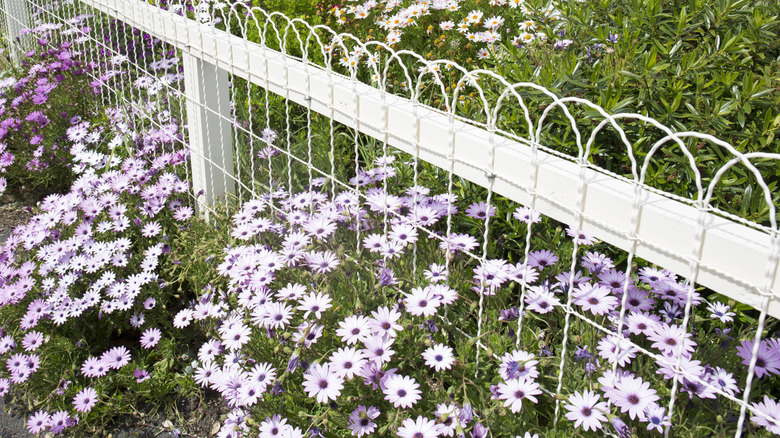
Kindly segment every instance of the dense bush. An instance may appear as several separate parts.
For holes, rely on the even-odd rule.
[[[780,152],[776,138],[780,128],[780,39],[780,7],[777,3],[745,0],[606,0],[555,2],[536,0],[467,0],[334,2],[330,0],[318,4],[297,2],[294,6],[261,0],[256,4],[333,26],[337,31],[352,34],[365,43],[384,42],[396,50],[413,50],[426,60],[452,60],[470,70],[485,69],[499,73],[510,82],[534,82],[563,97],[581,97],[602,106],[608,113],[638,113],[653,118],[677,131],[699,131],[727,141],[740,152]],[[692,199],[696,197],[694,170],[677,146],[670,144],[654,157],[646,177],[646,184]],[[756,184],[755,177],[741,170],[729,174],[712,205],[758,222],[766,223],[769,212],[761,192],[747,188]],[[631,177],[631,165],[619,136],[608,129],[598,136],[589,159],[601,168]],[[460,82],[465,75],[453,69],[440,74],[450,99],[458,89],[461,103],[455,112],[477,120],[486,121],[476,88]],[[686,143],[706,184],[732,153],[706,140],[688,139]],[[575,156],[579,154],[568,120],[555,111],[549,117],[542,144]],[[623,124],[640,165],[650,147],[663,133],[630,119]],[[355,45],[347,44],[347,50],[335,49],[334,67],[350,75],[345,65],[360,64],[360,77],[369,83],[373,64]],[[527,137],[517,101],[506,103],[498,127]],[[603,118],[596,112],[582,106],[569,106],[584,135]],[[444,109],[445,94],[438,93],[430,75],[423,78],[421,101]],[[523,89],[533,121],[552,102],[548,97]],[[391,69],[385,87],[408,97],[410,92],[401,72]],[[777,187],[776,166],[772,160],[753,160],[771,187]],[[482,87],[491,106],[504,87],[483,75]],[[381,65],[391,54],[372,45],[371,49]],[[426,66],[418,61],[407,64],[418,72]],[[265,41],[274,46],[273,32]],[[288,50],[296,52],[295,44],[288,42]]]

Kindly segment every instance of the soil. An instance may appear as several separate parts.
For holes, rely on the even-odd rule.
[[[107,429],[88,436],[117,438],[164,438],[193,437],[204,438],[215,436],[229,409],[215,391],[205,391],[203,398],[180,400],[175,403],[176,412],[172,412],[167,416],[160,412],[154,412],[154,405],[136,407],[137,413],[121,416]],[[42,190],[9,190],[0,196],[0,247],[17,226],[23,224],[33,216],[31,208],[46,197],[51,192]],[[25,428],[26,417],[30,414],[23,408],[12,403],[10,395],[0,398],[0,438],[28,438],[33,436]],[[53,435],[47,434],[43,436],[53,438]],[[174,428],[180,433],[175,435]]]
[[[16,226],[23,224],[32,216],[32,212],[26,207],[35,205],[46,196],[45,192],[41,192],[29,190],[9,190],[0,196],[0,243],[4,243]]]

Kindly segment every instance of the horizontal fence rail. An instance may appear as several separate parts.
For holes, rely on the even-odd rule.
[[[493,131],[467,123],[443,112],[381,90],[300,59],[141,1],[133,0],[83,0],[85,4],[153,35],[183,51],[186,67],[201,63],[224,70],[323,115],[332,116],[334,120],[444,169],[449,169],[452,161],[454,174],[524,205],[534,205],[542,214],[571,225],[623,250],[634,249],[637,256],[677,273],[687,275],[693,262],[697,267],[695,282],[760,310],[769,298],[768,314],[780,317],[780,273],[777,268],[779,250],[776,227],[759,229],[715,214],[707,204],[718,181],[713,182],[707,193],[691,205],[644,185],[641,179],[633,180],[614,176],[582,159],[561,156],[542,150],[534,139],[509,138]],[[599,109],[608,124],[615,124],[625,117],[651,123],[667,134],[656,143],[655,148],[688,137],[702,138],[734,150],[727,144],[708,135],[673,131],[639,114],[608,115]],[[230,160],[221,156],[218,164],[202,164],[192,172],[195,186],[208,192],[203,202],[211,202],[231,187],[209,188],[210,173],[225,167]],[[221,143],[192,132],[204,129],[200,121],[206,115],[193,116],[189,125],[193,149],[204,148],[202,154],[213,158],[223,153],[219,150],[208,151],[208,146]],[[206,100],[228,102],[228,85],[216,79],[207,83],[208,93],[221,93],[222,98]],[[590,102],[575,98],[559,99],[548,92],[555,103],[545,111],[571,103],[581,103],[594,107]],[[541,89],[533,84],[515,84],[519,87]],[[225,129],[220,135],[228,141],[231,136]],[[224,113],[225,109],[211,109],[214,114]],[[770,197],[768,202],[774,219],[774,208]],[[589,148],[595,137],[583,146]],[[543,128],[541,119],[536,134]]]

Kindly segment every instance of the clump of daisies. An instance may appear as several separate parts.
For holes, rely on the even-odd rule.
[[[610,256],[593,248],[599,241],[574,228],[561,229],[557,238],[569,240],[564,250],[531,249],[527,259],[479,258],[483,236],[452,224],[463,223],[472,228],[507,217],[518,230],[548,221],[524,206],[501,215],[495,205],[435,192],[421,185],[409,187],[399,182],[396,156],[382,156],[368,169],[360,169],[350,182],[354,189],[334,193],[320,178],[298,193],[280,189],[244,203],[232,216],[229,226],[233,239],[217,269],[225,288],[210,291],[174,317],[175,327],[201,326],[212,336],[199,350],[195,379],[203,387],[218,391],[233,411],[220,436],[299,436],[338,429],[357,437],[381,432],[401,436],[514,436],[531,428],[542,432],[551,430],[545,420],[558,412],[569,428],[592,432],[609,428],[622,437],[633,427],[657,433],[674,424],[669,405],[673,389],[677,403],[732,403],[723,398],[740,394],[738,382],[746,369],[733,366],[736,357],[751,358],[752,343],[736,348],[709,343],[701,332],[694,334],[683,324],[687,303],[709,331],[723,331],[734,315],[726,304],[708,300],[670,271],[647,266],[627,275]],[[776,339],[763,342],[755,375],[764,379],[777,372],[774,360]],[[751,424],[771,430],[776,414],[773,401],[750,405]],[[560,349],[568,305],[572,310],[569,342],[576,342],[564,354]],[[575,243],[579,253],[572,272],[570,254]],[[727,405],[732,413],[740,412],[737,403]],[[301,422],[299,411],[312,414]],[[639,364],[650,373],[636,373]],[[558,377],[564,382],[556,395]]]
[[[189,182],[181,177],[189,154],[182,146],[182,124],[167,111],[146,111],[159,106],[162,96],[148,94],[129,108],[104,108],[95,116],[88,112],[61,117],[67,127],[61,135],[50,139],[63,151],[76,179],[66,192],[45,197],[28,223],[17,227],[0,248],[0,357],[4,365],[0,372],[0,395],[12,394],[39,408],[27,420],[27,430],[32,433],[65,433],[76,425],[89,430],[97,427],[130,404],[137,404],[146,397],[188,394],[195,388],[184,371],[186,363],[172,361],[186,352],[180,332],[174,329],[168,314],[181,303],[175,295],[177,285],[170,285],[163,273],[172,246],[195,212],[188,202]],[[13,89],[23,97],[7,104],[18,110],[28,103],[41,105],[59,89],[65,90],[79,83],[69,81],[70,73],[85,67],[76,60],[86,17],[82,15],[69,21],[74,46],[62,43],[60,48],[29,55],[31,73],[21,79],[3,81],[3,91]],[[91,71],[103,80],[118,76],[111,61],[92,64]],[[55,122],[39,111],[28,118],[39,134]],[[41,38],[40,45],[61,25],[42,25],[30,32]],[[21,140],[5,129],[6,138],[18,144]],[[163,368],[154,365],[161,362],[170,364]]]
[[[4,78],[0,79],[0,174],[5,173],[5,177],[0,177],[0,194],[9,184],[13,187],[28,186],[42,187],[46,186],[67,187],[72,180],[70,147],[74,140],[71,128],[80,124],[82,117],[89,116],[92,110],[93,92],[98,92],[99,86],[90,88],[88,73],[93,72],[96,66],[85,57],[84,40],[77,36],[62,40],[62,24],[45,23],[24,31],[28,38],[33,38],[37,43],[34,49],[25,54],[19,67],[7,70]],[[95,143],[100,137],[99,133],[91,133],[78,130],[78,140],[88,143]],[[76,16],[70,24],[81,34],[80,28],[85,25],[86,16]]]

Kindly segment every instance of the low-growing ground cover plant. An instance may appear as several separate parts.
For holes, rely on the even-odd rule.
[[[619,436],[656,436],[668,426],[676,436],[733,435],[754,346],[757,350],[745,434],[780,434],[777,385],[780,372],[780,346],[775,319],[768,319],[755,345],[757,312],[687,283],[684,278],[627,256],[590,236],[458,180],[345,129],[291,125],[289,109],[283,102],[254,121],[237,117],[238,160],[250,169],[248,189],[224,204],[211,206],[209,221],[196,218],[190,202],[185,131],[182,125],[176,54],[165,51],[162,59],[143,61],[148,70],[131,67],[117,75],[112,90],[123,104],[69,124],[71,158],[78,177],[67,193],[46,198],[32,222],[15,230],[0,254],[0,391],[12,392],[32,409],[27,425],[31,433],[76,434],[100,428],[110,417],[140,402],[174,394],[195,396],[196,386],[219,393],[230,408],[218,436],[466,436],[477,437],[586,436],[605,429]],[[306,156],[316,131],[332,149],[297,162],[287,155]],[[133,57],[114,54],[100,67],[121,66]],[[245,97],[250,103],[257,97],[248,86]],[[94,134],[95,142],[79,141]]]
[[[90,118],[93,109],[89,103],[93,97],[86,72],[95,67],[79,55],[79,48],[68,42],[51,46],[49,40],[62,25],[38,26],[25,34],[29,38],[35,38],[38,50],[27,51],[19,69],[7,62],[3,62],[4,76],[0,85],[0,172],[5,174],[0,180],[0,195],[7,187],[8,181],[17,186],[26,185],[43,187],[52,186],[49,190],[56,191],[68,186],[72,177],[69,159],[69,142],[82,131],[67,132],[68,128],[79,122],[82,117]],[[88,139],[81,137],[77,140],[95,141],[94,135]]]
[[[672,388],[676,387],[675,430],[687,435],[733,432],[735,424],[725,419],[738,411],[722,394],[739,396],[752,345],[753,324],[735,320],[729,306],[714,300],[709,302],[670,272],[648,266],[628,275],[599,249],[591,237],[569,230],[559,249],[532,251],[527,261],[475,260],[466,254],[478,249],[478,239],[468,234],[428,235],[426,229],[441,230],[449,209],[482,221],[495,211],[484,204],[460,205],[457,199],[422,186],[412,187],[398,180],[392,157],[380,157],[373,168],[357,176],[362,196],[348,190],[332,197],[326,185],[295,193],[277,191],[249,201],[232,217],[232,242],[217,269],[223,278],[193,306],[175,316],[183,324],[199,324],[213,335],[199,350],[195,380],[220,392],[234,410],[221,436],[302,436],[307,433],[326,436],[385,434],[435,436],[467,433],[473,436],[512,436],[527,431],[550,437],[556,424],[559,431],[611,429],[620,436],[658,432],[671,425],[667,408]],[[777,380],[777,339],[769,335],[763,342],[754,406],[774,419],[751,416],[755,424],[774,430],[778,414],[771,399],[762,400],[758,394],[772,394]],[[519,207],[511,220],[535,222],[543,218]],[[687,331],[683,325],[683,309],[689,300],[694,314]],[[560,408],[556,413],[556,387],[559,372],[563,373]],[[571,323],[568,350],[562,351],[566,322]],[[579,247],[571,277],[570,256],[575,241]],[[223,309],[218,316],[210,316],[215,306]],[[561,371],[562,353],[568,362]],[[411,187],[396,191],[387,187]]]

